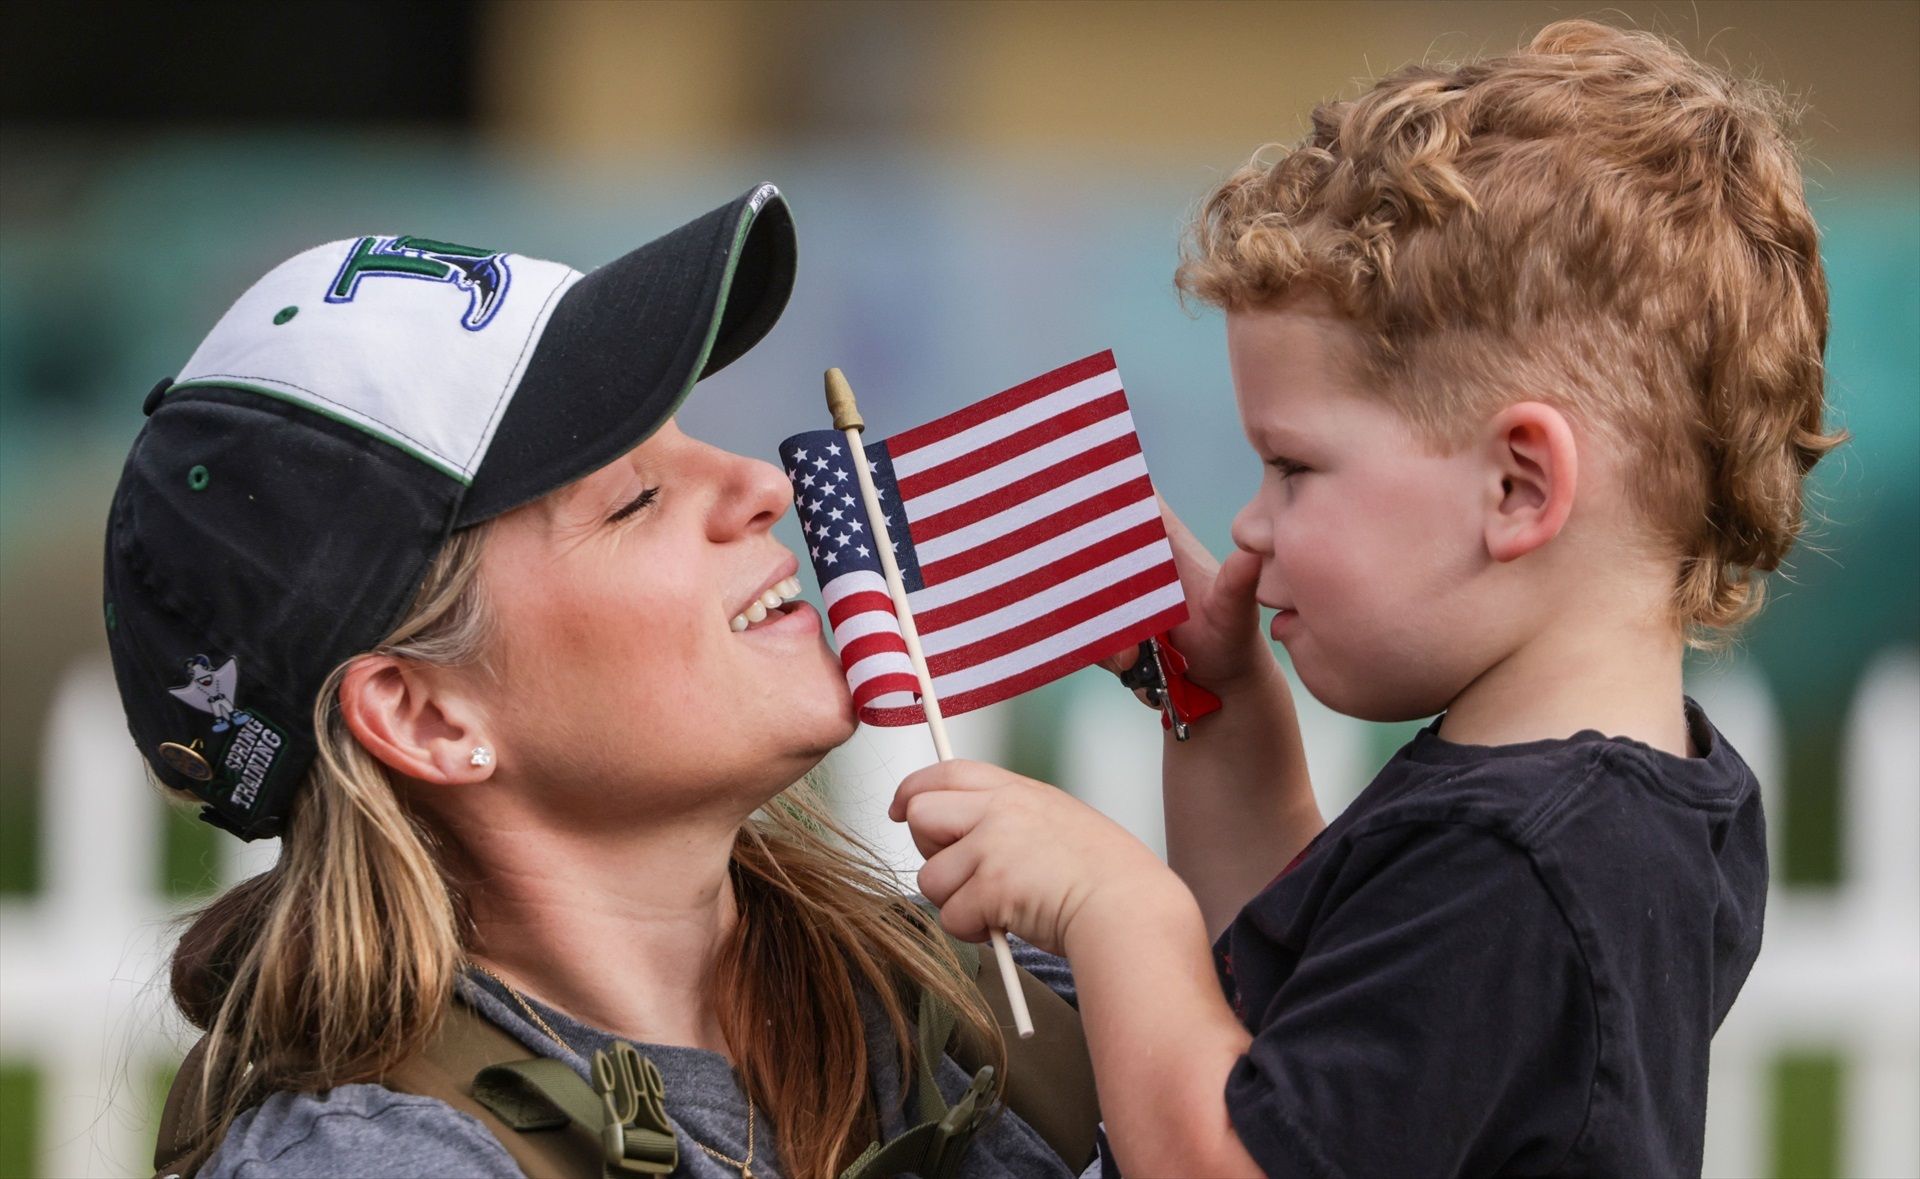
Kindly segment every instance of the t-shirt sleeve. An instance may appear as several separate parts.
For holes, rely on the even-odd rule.
[[[523,1173],[496,1139],[473,1117],[433,1098],[399,1093],[374,1084],[345,1085],[320,1093],[280,1093],[240,1117],[199,1175],[201,1179],[325,1179],[346,1175],[378,1175],[399,1179],[424,1179],[454,1175],[494,1179],[524,1179]]]
[[[1597,1051],[1592,989],[1583,957],[1563,913],[1525,853],[1494,834],[1459,824],[1399,824],[1354,837],[1320,920],[1299,950],[1300,961],[1264,1012],[1249,1012],[1256,1038],[1228,1075],[1226,1097],[1232,1123],[1247,1149],[1268,1173],[1338,1176],[1540,1172],[1562,1162],[1585,1123]]]

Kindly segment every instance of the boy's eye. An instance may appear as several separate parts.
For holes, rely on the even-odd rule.
[[[1305,465],[1285,457],[1277,456],[1267,461],[1267,465],[1278,471],[1283,479],[1289,478],[1294,475],[1305,472],[1310,469]]]
[[[652,505],[657,498],[659,487],[647,487],[627,503],[613,512],[608,519],[608,523],[617,523]]]

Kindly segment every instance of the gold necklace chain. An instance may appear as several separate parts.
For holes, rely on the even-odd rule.
[[[474,967],[500,985],[530,1019],[551,1039],[567,1051],[577,1056],[581,1055],[572,1045],[557,1033],[529,1004],[518,991],[497,974],[483,965],[476,963]]]
[[[520,992],[499,975],[485,966],[475,962],[474,967],[500,985],[539,1029],[563,1049],[577,1056],[582,1055],[540,1016]],[[754,1133],[755,1129],[755,1103],[748,1092],[747,1147],[745,1160],[735,1159],[694,1138],[694,1143],[713,1158],[740,1170],[741,1179],[754,1179],[751,1166],[755,1151]]]

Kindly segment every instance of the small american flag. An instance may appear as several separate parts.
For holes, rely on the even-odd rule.
[[[1184,620],[1188,611],[1113,354],[1102,351],[936,420],[864,447],[941,710],[948,716],[1001,701],[1137,644]],[[844,670],[863,721],[883,727],[923,723],[916,679],[891,601],[844,433],[823,429],[789,438],[780,448]]]

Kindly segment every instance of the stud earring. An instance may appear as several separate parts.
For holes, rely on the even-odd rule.
[[[490,766],[494,759],[493,751],[488,747],[483,745],[473,749],[469,758],[470,765],[478,767]]]

